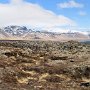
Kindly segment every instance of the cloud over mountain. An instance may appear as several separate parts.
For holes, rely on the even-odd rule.
[[[33,4],[29,2],[27,2],[23,0],[10,0],[10,2],[5,4],[0,4],[0,24],[1,26],[12,25],[12,24],[15,25],[22,25],[39,27],[48,27],[61,26],[76,25],[76,23],[72,20],[67,17],[66,17],[62,15],[57,15],[53,12],[49,10],[44,9],[44,8],[37,4]]]

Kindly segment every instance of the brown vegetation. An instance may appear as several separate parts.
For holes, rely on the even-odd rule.
[[[80,43],[75,41],[63,42],[51,42],[39,41],[0,41],[0,89],[3,90],[90,90],[90,44]]]

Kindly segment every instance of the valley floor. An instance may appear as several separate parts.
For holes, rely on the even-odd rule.
[[[0,90],[90,90],[90,43],[82,43],[75,41],[61,42],[55,41],[57,42],[47,41],[7,41],[4,40],[0,41]]]

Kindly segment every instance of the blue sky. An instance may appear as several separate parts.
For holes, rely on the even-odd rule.
[[[64,9],[57,7],[57,4],[60,3],[67,2],[71,0],[26,0],[26,1],[34,3],[37,3],[46,9],[47,9],[51,10],[57,14],[61,14],[70,18],[77,22],[80,27],[85,27],[89,28],[90,26],[90,19],[89,21],[90,15],[90,0],[72,0],[78,3],[82,4],[85,6],[82,8],[66,8]],[[85,15],[79,15],[79,12],[85,12]]]
[[[26,2],[31,5],[28,5],[27,9],[28,9],[28,11],[31,10],[30,12],[33,10],[33,15],[35,10],[38,12],[38,10],[36,10],[38,8],[39,10],[41,10],[40,12],[40,15],[37,15],[37,16],[40,16],[40,17],[38,17],[38,18],[40,18],[41,22],[40,21],[36,21],[35,20],[31,22],[34,22],[34,24],[38,27],[39,26],[39,28],[42,22],[45,22],[45,23],[43,23],[42,27],[44,27],[46,25],[47,28],[54,27],[53,29],[57,28],[57,27],[68,27],[69,28],[69,25],[70,27],[75,27],[75,28],[88,28],[89,29],[90,28],[90,25],[89,24],[90,24],[90,21],[89,18],[90,18],[90,5],[89,4],[90,4],[90,0],[0,0],[1,6],[3,5],[4,8],[4,5],[7,5],[8,4],[8,6],[7,7],[10,7],[10,3],[11,1],[13,2],[16,3],[16,1],[17,1],[17,3],[21,4],[21,2],[26,3]],[[51,19],[53,19],[52,21],[54,21],[52,22],[53,25],[49,27],[49,26],[46,25],[46,24],[45,24],[46,23],[46,20],[47,20],[47,23],[50,23],[50,25],[51,25],[51,21],[49,22],[49,20],[46,19],[49,19],[49,17],[50,17]],[[56,20],[55,17],[53,17],[53,15],[51,15],[49,17],[46,17],[48,14],[55,14],[54,16],[56,16],[57,18]],[[8,12],[9,11],[9,9],[6,10],[6,9],[4,9],[6,11],[0,12],[4,14],[4,12],[6,13],[7,12],[7,13],[10,13],[10,12]],[[14,7],[15,11],[17,12],[15,14],[19,14],[20,15],[20,13],[18,13],[18,9],[15,9]],[[41,16],[44,18],[45,16],[46,20],[41,20],[42,18],[40,18]],[[29,21],[27,21],[24,18],[25,22],[29,22]],[[59,20],[57,20],[57,19],[61,19],[61,21],[59,22]],[[53,22],[55,21],[55,22],[57,22],[57,23],[53,24]],[[24,7],[24,5],[22,4],[22,7]],[[40,23],[40,25],[37,24],[39,22]],[[46,16],[45,15],[43,15],[44,13],[46,14]],[[61,23],[64,23],[65,22],[65,25]],[[17,6],[16,4],[12,6],[15,6],[16,5]],[[37,19],[37,17],[36,16],[34,16]],[[43,11],[43,14],[42,13],[41,11]],[[47,13],[44,12],[48,11]],[[31,26],[33,26],[33,25],[31,25],[31,23],[30,23]],[[58,23],[60,23],[60,26],[59,25]],[[24,17],[24,16],[21,16],[21,17]],[[32,16],[30,16],[30,19]],[[11,20],[14,20],[10,18]],[[33,9],[31,10],[31,8]],[[59,16],[61,17],[59,18]],[[12,17],[13,19],[14,17]],[[26,19],[27,17],[25,17]],[[13,22],[12,24],[14,24]],[[6,25],[8,25],[7,23]],[[61,16],[64,16],[64,17]],[[5,20],[3,21],[4,22]],[[10,22],[11,25],[11,22]],[[39,8],[39,7],[41,7]],[[35,8],[37,8],[35,9]],[[50,12],[52,12],[50,13]],[[68,20],[68,19],[70,19]],[[65,20],[67,20],[65,21]],[[37,22],[35,23],[35,22]],[[58,30],[60,30],[58,29]],[[25,4],[26,5],[26,4]],[[6,6],[5,6],[6,7]],[[25,7],[26,7],[26,6]],[[11,7],[12,8],[12,7]],[[18,8],[19,8],[19,7]],[[33,7],[33,8],[32,7]],[[3,9],[3,8],[2,8]],[[30,8],[30,9],[29,9]],[[1,10],[1,9],[0,9]],[[11,9],[10,9],[11,10]],[[42,9],[42,10],[41,10]],[[27,13],[27,12],[26,12]],[[49,12],[49,13],[48,12]],[[29,13],[28,14],[29,14]],[[8,15],[9,16],[9,15]],[[6,16],[5,16],[6,17]],[[29,17],[29,16],[28,17]],[[18,17],[19,18],[19,17]],[[52,17],[53,17],[53,18]],[[54,19],[53,18],[54,18]],[[62,18],[63,18],[63,19]],[[70,20],[71,20],[71,21]],[[13,21],[14,22],[14,21]],[[34,22],[35,21],[35,22]],[[4,23],[3,23],[4,24]],[[15,23],[16,24],[16,23]],[[20,24],[20,23],[19,23]],[[24,23],[23,23],[24,24]],[[74,23],[74,24],[73,24]],[[26,24],[27,25],[27,24]],[[52,28],[51,28],[52,29]],[[85,30],[85,29],[84,30]]]

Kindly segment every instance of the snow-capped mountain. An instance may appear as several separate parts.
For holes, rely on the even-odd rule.
[[[6,39],[12,36],[9,35],[9,34],[0,29],[0,39]]]
[[[30,29],[26,28],[28,27],[22,26],[17,26],[11,25],[13,26],[8,26],[1,29],[0,30],[0,39],[7,39],[12,40],[10,39],[14,40],[12,39],[16,40],[14,39],[19,40],[19,39],[22,40],[33,40],[31,39],[36,40],[53,40],[57,41],[70,40],[90,40],[90,31],[80,32],[82,31],[71,31],[69,32],[70,31],[66,32],[62,33],[64,32],[61,33],[51,32],[40,30],[41,31],[37,30],[33,30],[32,28]]]
[[[8,33],[14,36],[21,36],[29,32],[31,30],[27,29],[28,28],[24,26],[20,27],[22,26],[6,26],[8,27],[4,27],[3,30]]]

